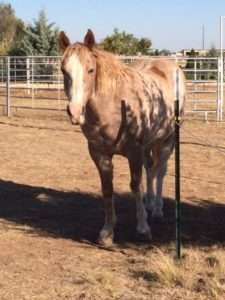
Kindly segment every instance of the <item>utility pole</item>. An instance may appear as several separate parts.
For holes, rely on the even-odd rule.
[[[203,23],[202,28],[202,49],[205,50],[205,27]]]

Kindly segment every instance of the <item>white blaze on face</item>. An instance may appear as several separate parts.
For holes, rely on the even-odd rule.
[[[77,55],[73,54],[75,55],[70,56],[66,65],[66,69],[67,71],[70,75],[72,82],[70,88],[71,90],[69,91],[70,97],[70,101],[75,105],[81,106],[83,105],[84,87],[84,75],[83,68],[79,59]]]
[[[70,89],[66,92],[68,93],[70,102],[68,106],[68,110],[71,117],[72,123],[77,124],[83,124],[84,122],[83,110],[84,106],[84,71],[80,61],[77,55],[73,54],[74,55],[70,56],[67,62],[65,67],[66,71],[69,75],[71,81],[67,88],[68,89]]]

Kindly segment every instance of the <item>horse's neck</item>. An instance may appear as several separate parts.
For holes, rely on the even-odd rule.
[[[98,65],[100,74],[98,78],[96,75],[96,88],[93,96],[89,99],[86,110],[87,116],[88,121],[95,124],[103,121],[103,123],[110,118],[110,114],[116,114],[121,111],[121,101],[124,100],[129,101],[129,97],[134,97],[134,87],[133,85],[135,81],[138,87],[138,82],[143,85],[143,78],[139,75],[137,70],[122,63],[115,58],[110,55],[108,60],[107,54],[104,56],[99,58]]]
[[[86,105],[86,121],[90,124],[97,124],[99,121],[99,112],[98,105],[100,104],[96,96],[92,96],[88,101]]]
[[[118,87],[123,80],[123,78],[127,72],[128,66],[126,65],[122,62],[116,57],[112,54],[104,51],[98,50],[97,63],[96,89],[96,93],[97,95],[101,94],[109,96],[114,94],[118,89]]]

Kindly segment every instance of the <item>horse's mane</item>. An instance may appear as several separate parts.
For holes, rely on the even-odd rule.
[[[118,87],[121,83],[121,82],[125,80],[129,77],[133,75],[132,74],[131,68],[117,58],[116,55],[112,54],[108,52],[98,48],[93,48],[93,53],[96,58],[97,65],[96,76],[96,93],[108,94],[108,93],[112,94]]]

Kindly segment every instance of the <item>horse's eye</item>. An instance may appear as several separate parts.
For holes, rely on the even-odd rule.
[[[94,72],[94,68],[92,68],[88,70],[89,75],[90,74]]]

